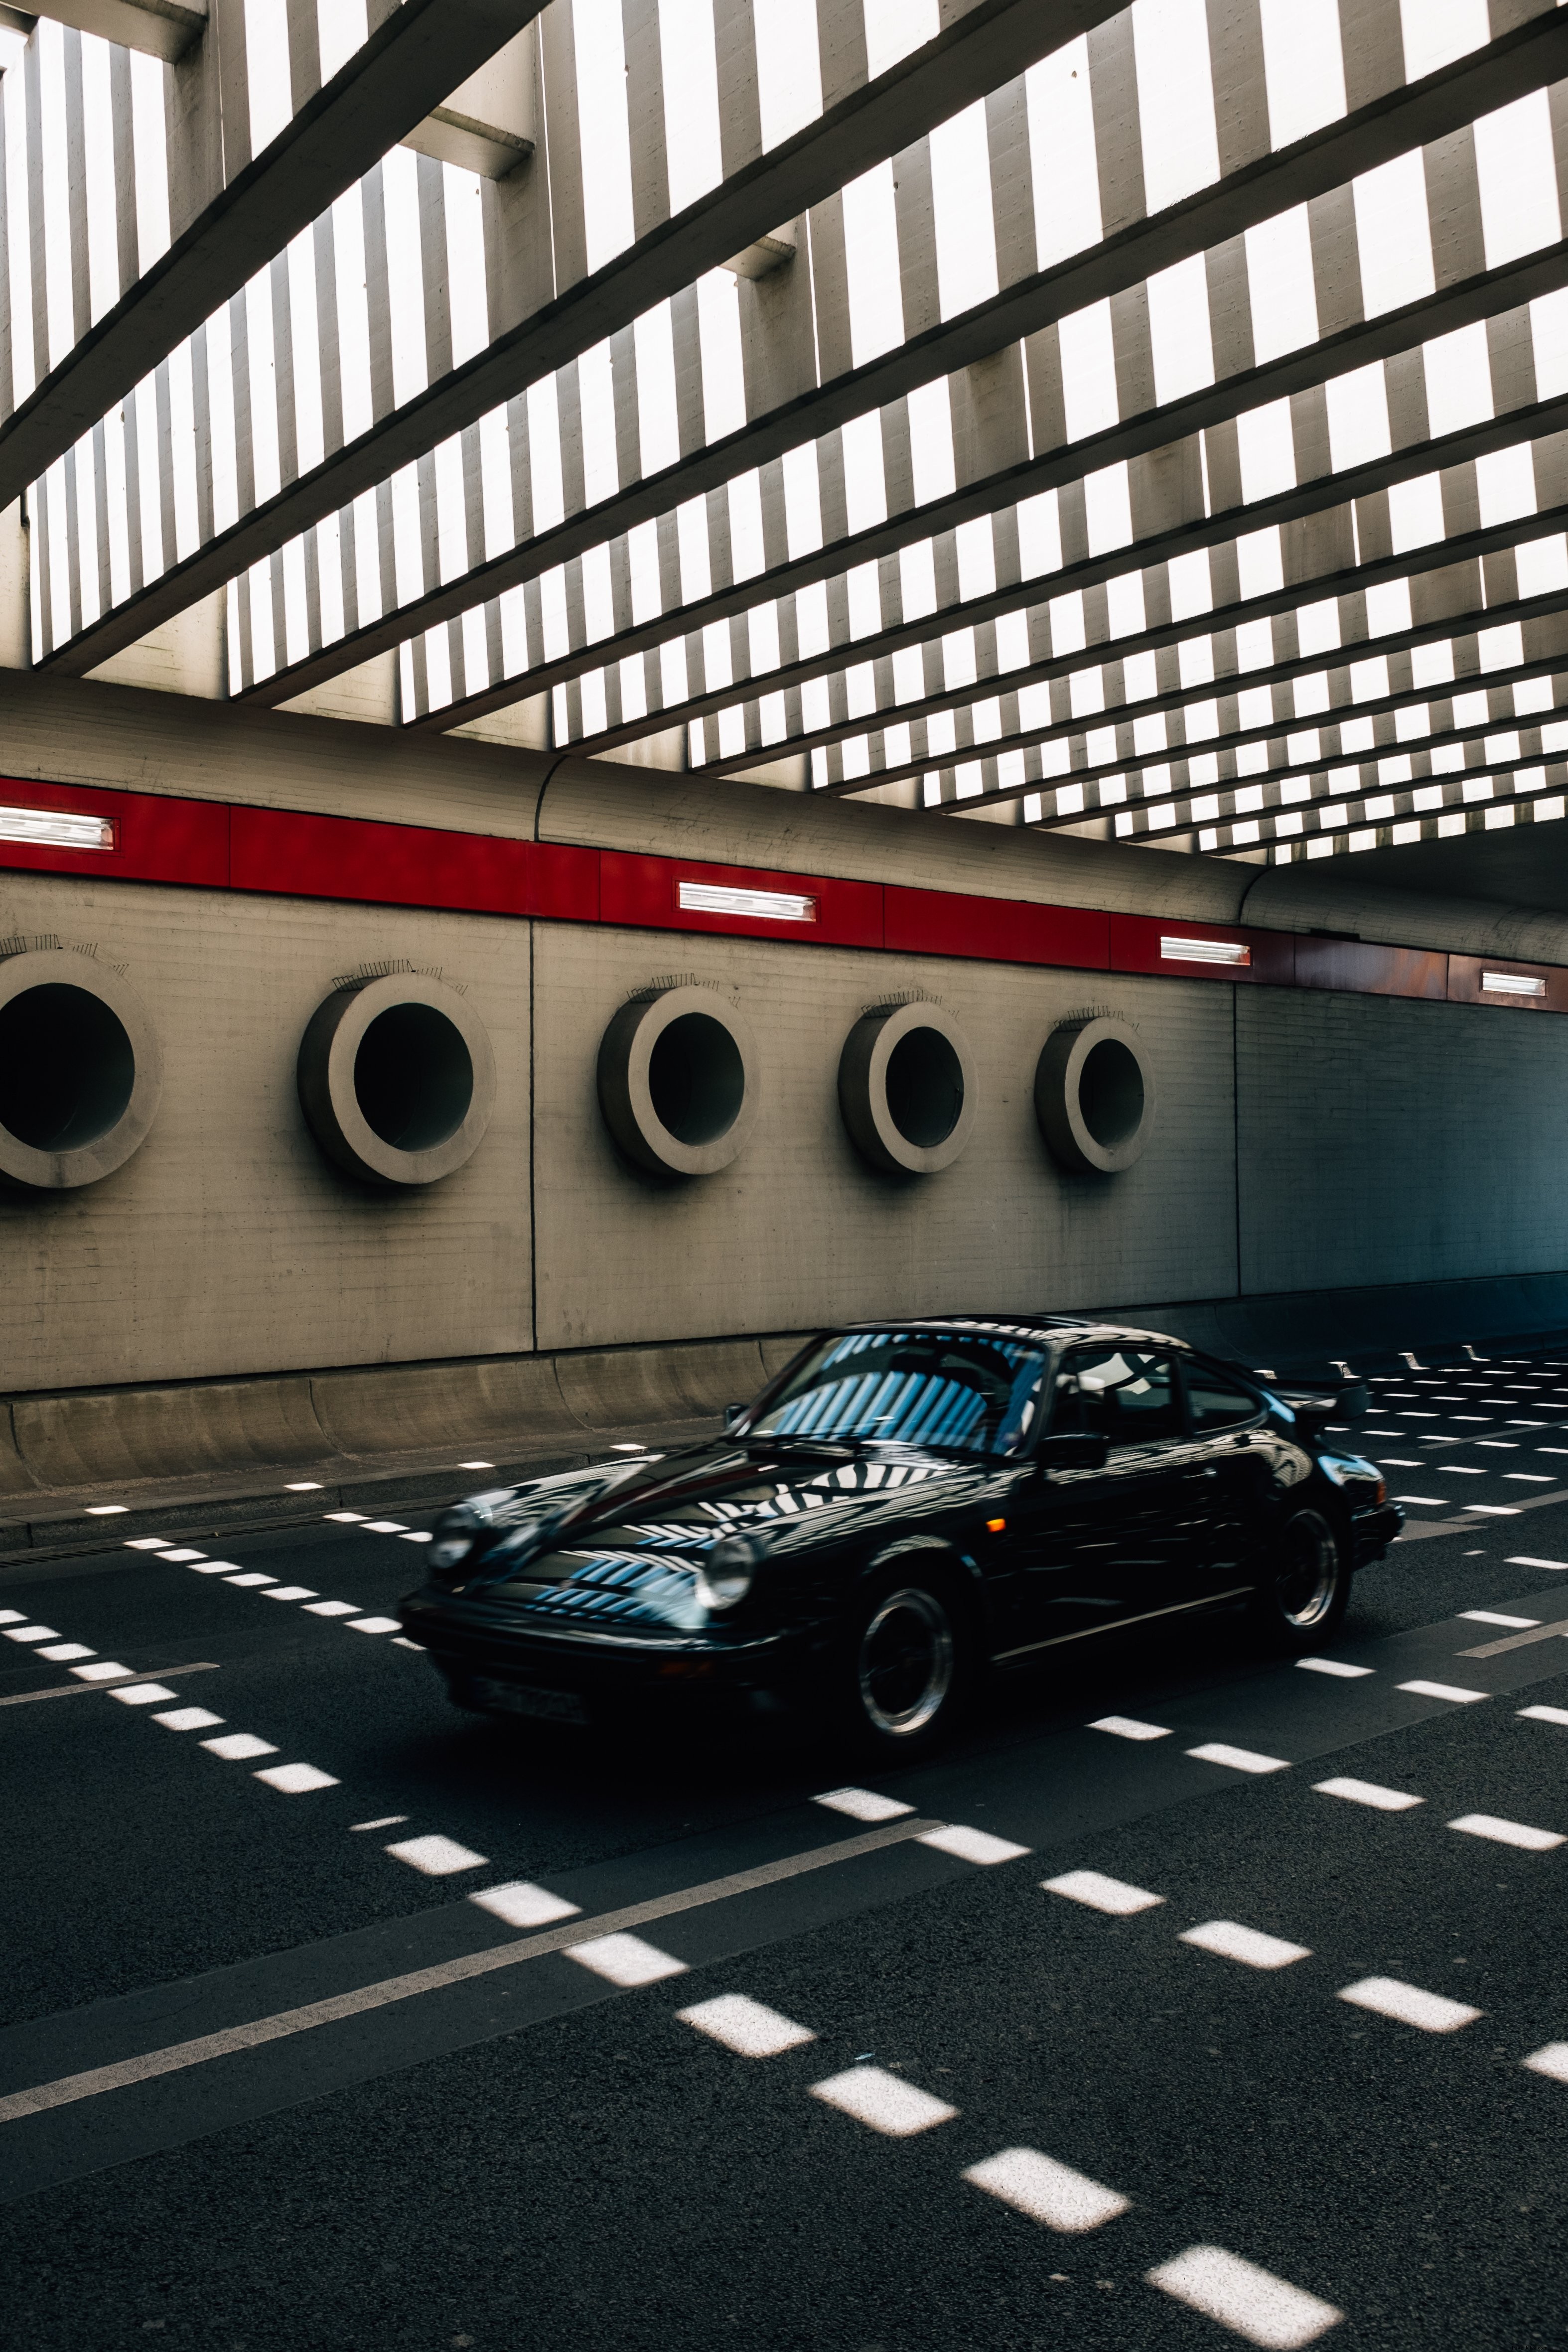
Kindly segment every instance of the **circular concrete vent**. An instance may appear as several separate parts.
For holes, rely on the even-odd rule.
[[[337,990],[316,1009],[301,1041],[297,1069],[299,1094],[307,1121],[322,1150],[341,1167],[362,1181],[388,1187],[426,1185],[449,1174],[469,1158],[484,1136],[494,1106],[495,1063],[486,1028],[460,994],[442,983],[415,974],[400,973]]]
[[[124,1163],[144,1139],[159,1105],[163,1058],[147,1013],[135,992],[116,972],[75,951],[47,948],[0,960],[0,1178],[38,1192],[71,1188],[96,1181]]]
[[[1156,1098],[1152,1073],[1139,1038],[1129,1027],[1110,1017],[1067,1024],[1051,1033],[1036,1070],[1035,1100],[1040,1128],[1053,1154],[1062,1166],[1075,1172],[1112,1173],[1130,1168],[1143,1152],[1152,1126]]]
[[[967,1042],[952,1018],[934,1004],[916,1003],[869,1012],[858,1022],[846,1042],[840,1060],[838,1087],[842,1114],[852,1140],[873,1166],[892,1174],[926,1174],[948,1168],[963,1150],[973,1119],[976,1078]]]
[[[740,1152],[755,1118],[758,1097],[756,1050],[748,1024],[713,991],[680,985],[630,1002],[615,1015],[602,1039],[597,1066],[598,1097],[606,1123],[621,1149],[640,1165],[660,1175],[707,1176],[727,1166]]]

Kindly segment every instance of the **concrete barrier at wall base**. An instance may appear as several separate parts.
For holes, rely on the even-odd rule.
[[[22,1459],[16,1446],[10,1407],[0,1405],[0,1502],[37,1494],[38,1483]]]
[[[721,1415],[728,1402],[748,1401],[763,1386],[764,1371],[758,1340],[747,1339],[558,1355],[554,1360],[561,1393],[584,1429],[592,1431]]]
[[[358,1457],[446,1448],[456,1460],[503,1447],[523,1436],[537,1438],[558,1433],[568,1443],[579,1438],[582,1426],[568,1409],[557,1382],[553,1359],[542,1357],[481,1360],[414,1366],[384,1366],[314,1375],[310,1383],[316,1412],[327,1443],[323,1449]]]
[[[265,1466],[287,1466],[318,1462],[330,1450],[313,1410],[309,1380],[303,1374],[174,1387],[86,1391],[16,1400],[10,1406],[18,1453],[43,1487],[71,1489]]]

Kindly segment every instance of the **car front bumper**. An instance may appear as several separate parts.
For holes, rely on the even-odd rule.
[[[726,1628],[719,1633],[635,1633],[529,1624],[524,1612],[461,1603],[437,1590],[427,1590],[405,1600],[397,1612],[405,1635],[427,1652],[458,1705],[579,1722],[634,1701],[744,1700],[751,1692],[786,1690],[802,1678],[818,1644],[809,1630],[793,1629],[748,1633]]]
[[[1397,1504],[1388,1504],[1373,1509],[1353,1514],[1351,1522],[1353,1567],[1359,1569],[1384,1557],[1390,1544],[1397,1538],[1405,1524],[1406,1515]]]

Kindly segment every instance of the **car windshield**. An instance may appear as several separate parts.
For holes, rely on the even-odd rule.
[[[747,1433],[831,1442],[882,1443],[940,1448],[991,1457],[1022,1452],[1034,1429],[1047,1358],[1042,1347],[1013,1337],[917,1330],[850,1334],[821,1341],[751,1425]]]

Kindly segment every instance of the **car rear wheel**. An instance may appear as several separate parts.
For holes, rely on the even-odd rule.
[[[1315,1509],[1301,1509],[1287,1519],[1270,1549],[1268,1580],[1254,1596],[1253,1612],[1258,1626],[1272,1646],[1293,1654],[1306,1654],[1337,1634],[1344,1616],[1350,1593],[1351,1572],[1342,1540],[1326,1517]]]
[[[973,1654],[968,1621],[958,1583],[942,1569],[926,1565],[918,1558],[898,1563],[861,1596],[847,1624],[835,1663],[833,1709],[838,1727],[863,1754],[892,1760],[923,1753],[944,1737],[963,1707],[973,1675]]]

